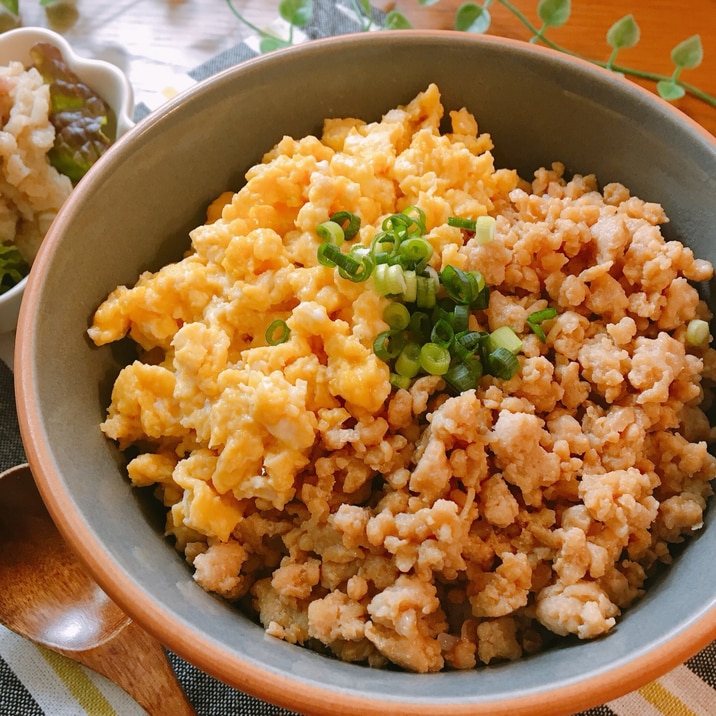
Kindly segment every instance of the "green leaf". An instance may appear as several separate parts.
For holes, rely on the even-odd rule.
[[[418,0],[419,5],[422,6],[431,6],[440,1],[438,0]]]
[[[291,43],[287,43],[286,41],[276,37],[263,37],[260,41],[259,46],[260,52],[264,54],[275,50],[287,47]]]
[[[313,14],[313,4],[312,0],[281,0],[279,7],[279,13],[282,18],[290,24],[298,27],[302,27],[309,23]]]
[[[615,49],[628,48],[635,46],[638,42],[640,38],[640,30],[632,14],[628,14],[617,21],[611,26],[607,32],[606,38],[608,45]]]
[[[411,29],[412,25],[406,17],[401,13],[397,11],[391,11],[386,15],[385,22],[385,29]]]
[[[672,101],[679,99],[685,95],[685,89],[672,80],[662,80],[657,83],[657,90],[659,95],[665,100]]]
[[[674,47],[671,53],[671,58],[677,67],[690,69],[698,66],[702,62],[703,56],[703,49],[700,36],[696,34],[683,41]]]
[[[571,0],[540,0],[537,10],[539,17],[545,25],[553,27],[559,27],[563,25],[568,21],[571,11]]]
[[[478,34],[484,33],[490,28],[491,18],[489,11],[484,8],[479,6],[474,3],[469,2],[464,4],[458,9],[455,20],[455,29]]]
[[[359,0],[361,8],[366,15],[370,17],[371,13],[371,11],[370,0]]]
[[[0,0],[0,5],[8,11],[14,15],[19,15],[19,4],[18,0]]]
[[[12,244],[6,244],[0,243],[0,294],[10,289],[29,273],[29,267],[23,259],[17,248]]]

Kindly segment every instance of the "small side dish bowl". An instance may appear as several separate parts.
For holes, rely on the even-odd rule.
[[[210,674],[235,687],[288,708],[314,714],[431,714],[507,716],[572,713],[604,702],[644,684],[685,660],[716,638],[716,510],[710,505],[702,528],[606,636],[586,642],[569,640],[545,652],[472,670],[422,674],[348,664],[271,637],[235,607],[201,590],[184,560],[164,536],[164,515],[158,515],[151,497],[129,486],[125,457],[101,431],[114,379],[133,354],[120,343],[97,349],[86,334],[96,308],[117,285],[133,285],[140,273],[180,259],[188,244],[188,231],[204,223],[206,207],[223,192],[242,187],[246,171],[287,134],[296,138],[321,132],[325,117],[354,117],[371,122],[436,83],[446,108],[473,112],[482,131],[492,134],[496,166],[515,168],[528,180],[538,168],[562,161],[568,174],[596,174],[601,186],[618,181],[647,202],[661,202],[671,222],[663,228],[667,237],[684,241],[698,257],[716,262],[716,143],[713,137],[669,105],[625,79],[558,53],[514,41],[446,32],[397,31],[365,34],[318,41],[256,58],[196,86],[151,115],[111,149],[68,199],[49,233],[31,273],[20,315],[15,364],[20,427],[32,470],[54,520],[106,592],[165,645]]]
[[[27,27],[16,29],[0,34],[0,66],[5,66],[12,61],[19,61],[26,67],[31,64],[30,50],[36,44],[42,42],[51,44],[59,49],[66,63],[82,81],[106,101],[115,113],[117,120],[117,138],[127,132],[134,124],[132,116],[134,108],[133,90],[127,78],[119,68],[106,61],[83,58],[77,55],[65,38],[56,32],[38,27]],[[27,280],[25,277],[14,286],[0,295],[0,334],[16,329],[18,315]]]

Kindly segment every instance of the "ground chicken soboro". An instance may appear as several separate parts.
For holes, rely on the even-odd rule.
[[[406,106],[391,110],[379,123],[328,119],[322,138],[284,139],[248,175],[244,188],[210,207],[210,222],[192,231],[192,249],[185,258],[112,293],[96,312],[90,335],[98,346],[130,334],[145,356],[119,373],[103,430],[123,448],[142,446],[127,468],[135,486],[153,486],[168,510],[167,530],[193,567],[198,584],[254,610],[269,634],[333,653],[341,659],[429,672],[516,658],[548,646],[553,634],[592,638],[608,632],[623,609],[639,597],[653,568],[670,560],[669,546],[700,528],[716,465],[706,448],[714,434],[701,408],[704,374],[712,379],[716,362],[712,348],[686,348],[686,324],[711,315],[690,283],[710,279],[713,269],[680,243],[662,238],[663,210],[612,183],[599,192],[595,176],[564,177],[561,164],[537,171],[531,184],[493,166],[490,141],[466,110],[451,112],[452,133],[439,134],[443,112],[437,87],[432,86]],[[355,212],[363,219],[359,240],[368,245],[383,217],[413,204],[425,210],[435,269],[449,265],[481,271],[491,288],[489,306],[470,319],[484,330],[508,324],[524,338],[520,372],[510,380],[484,377],[478,389],[451,396],[440,377],[420,377],[409,390],[391,390],[388,367],[371,350],[387,299],[317,263],[317,225],[338,209]],[[473,217],[494,215],[498,235],[484,246],[445,222],[450,215]],[[526,327],[527,315],[550,305],[558,309],[543,342]],[[274,319],[285,319],[291,331],[288,341],[269,347],[264,332]]]

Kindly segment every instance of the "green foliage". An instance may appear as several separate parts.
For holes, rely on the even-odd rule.
[[[691,69],[697,67],[703,61],[703,50],[701,40],[699,35],[693,35],[680,43],[674,47],[671,53],[671,59],[677,67]]]
[[[302,27],[309,23],[313,14],[313,4],[312,0],[282,0],[279,5],[279,14],[286,22],[293,26]]]
[[[0,0],[0,5],[6,9],[7,11],[16,16],[19,14],[19,5],[18,0]]]
[[[8,244],[0,243],[0,295],[8,290],[29,273],[29,267],[24,260],[16,247],[12,244]]]
[[[653,81],[660,96],[671,101],[682,98],[687,92],[716,108],[716,98],[680,79],[681,71],[699,66],[703,59],[703,48],[699,35],[694,35],[679,43],[671,52],[671,59],[675,66],[673,74],[668,76],[615,64],[618,51],[636,46],[640,39],[640,29],[632,14],[628,14],[615,22],[606,33],[606,45],[612,49],[608,61],[579,56],[588,61],[621,74]],[[540,42],[556,50],[572,56],[580,55],[554,42],[546,36],[549,29],[562,27],[570,20],[572,7],[571,0],[538,0],[535,13],[542,24],[539,29],[509,0],[482,0],[482,3],[465,2],[457,10],[454,22],[455,30],[479,34],[488,32],[492,21],[488,8],[494,3],[501,5],[513,15],[528,30],[532,33],[531,42]],[[260,49],[265,52],[292,44],[292,32],[294,27],[302,27],[310,21],[313,11],[313,0],[282,0],[280,7],[281,16],[290,26],[291,34],[287,40],[278,38],[252,25],[242,17],[234,7],[232,0],[226,0],[233,13],[261,37]],[[392,11],[386,14],[382,28],[389,30],[411,29],[413,25],[402,12]],[[364,31],[372,28],[370,0],[352,0],[357,15],[362,18]],[[426,7],[437,4],[441,0],[416,0],[419,6]],[[0,0],[5,7],[17,6],[17,0]],[[54,0],[41,0],[43,4]]]
[[[571,13],[571,4],[570,0],[540,0],[537,8],[537,12],[545,27],[562,27],[568,20]]]
[[[468,32],[477,33],[485,33],[489,28],[491,21],[490,12],[485,8],[470,2],[464,4],[458,9],[455,21],[455,29]]]
[[[412,25],[408,19],[401,13],[396,11],[392,11],[386,14],[384,27],[389,30],[404,29],[411,29]]]
[[[606,39],[609,46],[616,50],[624,48],[630,48],[636,45],[640,38],[640,30],[633,16],[629,14],[617,21],[611,26],[607,32]]]

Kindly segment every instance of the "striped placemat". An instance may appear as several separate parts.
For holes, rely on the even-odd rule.
[[[139,716],[145,712],[123,691],[103,677],[80,665],[26,640],[0,625],[0,716]],[[716,641],[694,657],[656,681],[607,704],[582,712],[579,716],[716,716]],[[190,700],[200,716],[287,716],[292,712],[261,701],[222,684],[171,652],[169,657]],[[17,420],[11,370],[0,360],[0,472],[25,461]],[[356,17],[354,0],[314,0],[314,18],[294,39],[298,42],[361,30],[362,26]],[[232,47],[177,80],[176,85],[183,88],[259,54],[259,40],[254,37]],[[134,117],[139,121],[167,98],[165,93],[159,91],[155,95],[141,94]],[[383,13],[373,9],[374,28],[379,28],[384,18]],[[281,21],[277,19],[276,28],[281,29]]]

